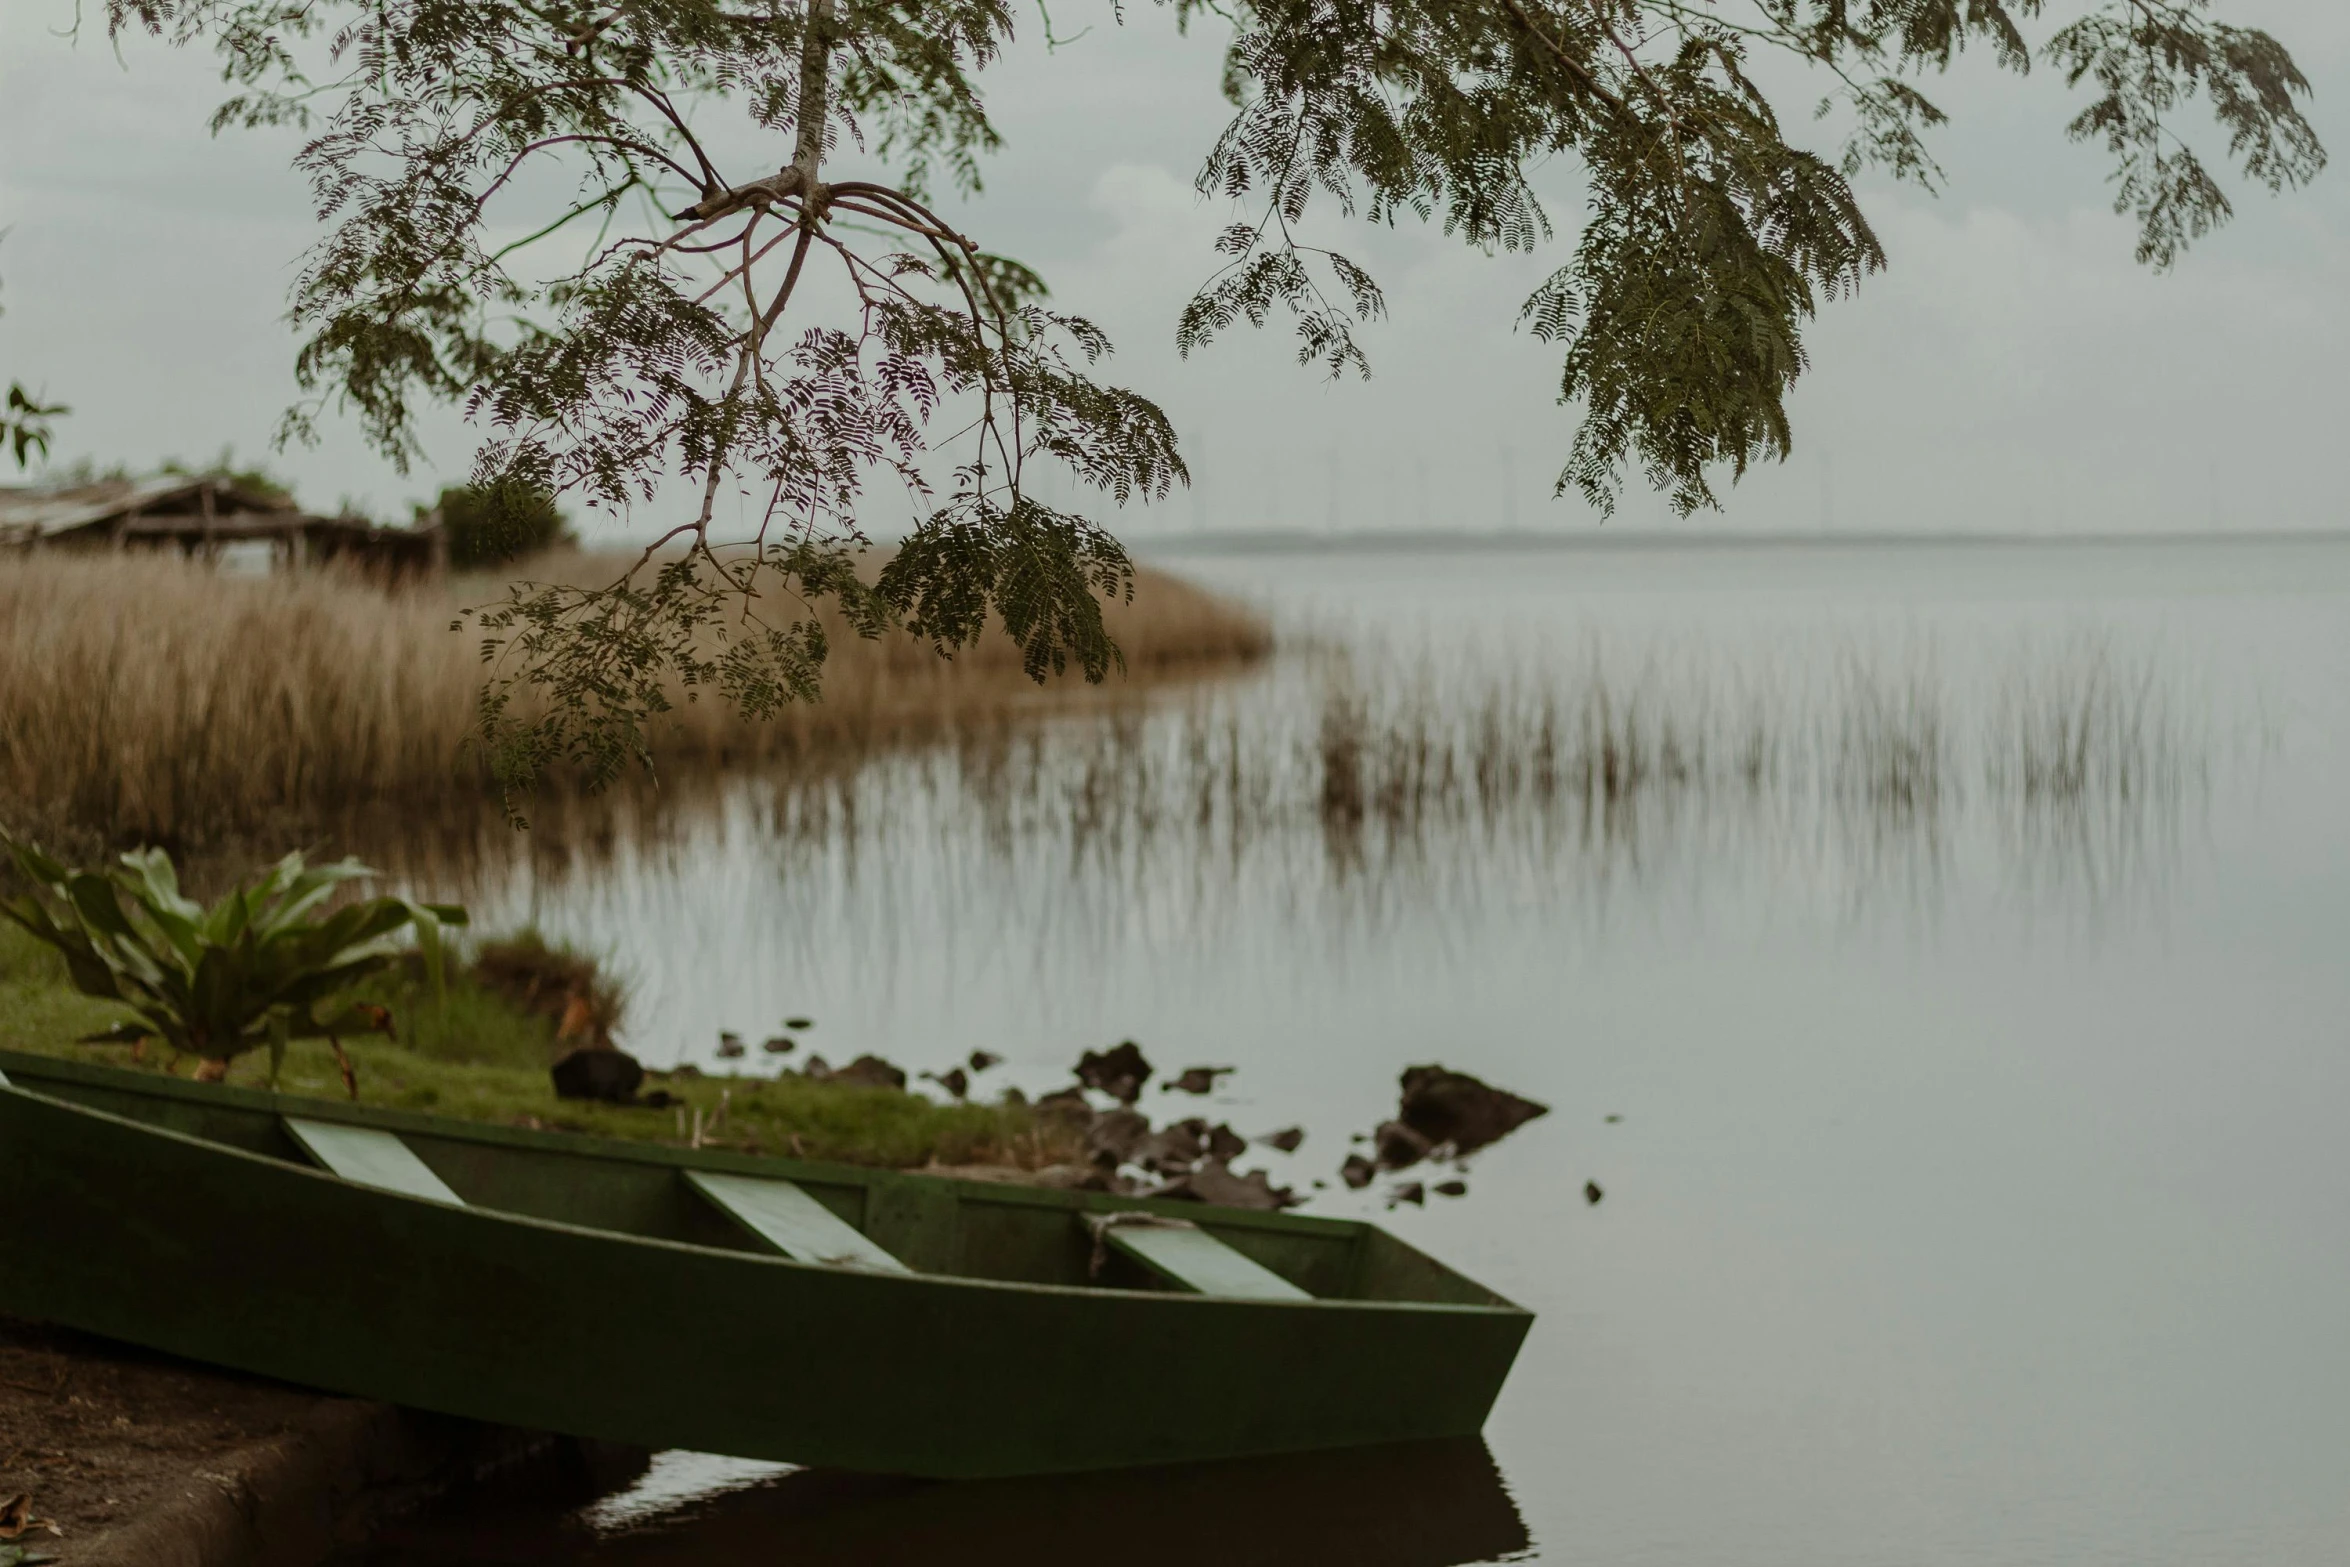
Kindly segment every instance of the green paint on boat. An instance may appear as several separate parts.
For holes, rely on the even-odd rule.
[[[508,1424],[641,1445],[936,1477],[1005,1476],[1151,1465],[1473,1435],[1483,1426],[1532,1316],[1369,1223],[1208,1208],[508,1129],[0,1051],[0,1226],[15,1260],[0,1276],[1,1310],[327,1390]],[[804,1262],[709,1193],[783,1182],[901,1269]],[[1175,1220],[1298,1293],[1292,1298],[1204,1291],[1183,1273],[1239,1275],[1210,1248],[1171,1272],[1098,1240],[1086,1220],[1124,1211]],[[319,1169],[315,1126],[388,1136],[454,1201]]]

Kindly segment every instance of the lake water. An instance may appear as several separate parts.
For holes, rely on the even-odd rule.
[[[906,1490],[677,1455],[590,1513],[443,1520],[370,1560],[724,1563],[1053,1559],[1671,1564],[2333,1564],[2350,1557],[2350,1333],[2350,543],[1691,547],[1186,555],[1174,567],[1269,606],[1295,650],[1268,674],[1130,716],[891,759],[820,782],[739,781],[663,822],[475,867],[463,880],[488,924],[523,920],[620,956],[639,987],[627,1043],[647,1060],[705,1059],[721,1027],[761,1036],[790,1013],[817,1019],[802,1048],[942,1069],[976,1047],[1007,1057],[982,1086],[1058,1087],[1080,1050],[1132,1036],[1160,1066],[1237,1065],[1206,1111],[1251,1134],[1302,1123],[1304,1147],[1264,1162],[1297,1185],[1333,1173],[1353,1133],[1389,1115],[1403,1067],[1438,1060],[1548,1103],[1553,1113],[1475,1159],[1466,1197],[1385,1211],[1381,1188],[1314,1190],[1308,1211],[1366,1214],[1541,1314],[1479,1449],[1198,1477]],[[1528,713],[1592,725],[1601,691],[1612,723],[1682,747],[1619,795],[1557,779],[1591,748],[1525,752]]]

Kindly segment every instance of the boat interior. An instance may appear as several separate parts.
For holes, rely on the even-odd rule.
[[[1069,1287],[1183,1292],[1272,1302],[1349,1301],[1516,1309],[1508,1302],[1370,1224],[937,1177],[523,1130],[184,1081],[157,1074],[11,1054],[0,1055],[0,1083],[240,1151],[417,1198],[639,1237],[827,1265]]]

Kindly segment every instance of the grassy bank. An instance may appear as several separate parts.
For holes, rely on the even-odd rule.
[[[546,1070],[557,1049],[552,1021],[518,1007],[465,972],[450,984],[444,1011],[425,1004],[413,977],[378,981],[367,993],[394,1006],[404,1041],[346,1040],[357,1071],[360,1102],[501,1124],[676,1144],[688,1142],[699,1114],[704,1146],[897,1168],[992,1165],[1032,1168],[1081,1160],[1076,1133],[1020,1104],[941,1103],[914,1093],[784,1078],[668,1077],[657,1084],[679,1103],[655,1109],[558,1100]],[[119,1009],[78,994],[68,984],[62,960],[12,925],[0,923],[0,1048],[161,1071],[166,1063],[134,1061],[128,1047],[78,1045],[70,1042],[123,1016]],[[300,1041],[292,1047],[279,1085],[282,1092],[337,1101],[347,1098],[338,1068],[324,1041]],[[245,1086],[264,1086],[267,1060],[258,1053],[237,1060],[229,1080]]]
[[[333,573],[240,579],[167,558],[48,556],[0,560],[0,812],[17,825],[57,836],[188,843],[266,828],[285,836],[326,813],[369,803],[445,804],[452,792],[481,790],[481,770],[465,749],[483,671],[474,637],[449,629],[456,608],[497,598],[499,582],[466,577],[389,594]],[[741,723],[718,701],[683,702],[653,736],[658,761],[675,770],[861,750],[1103,696],[1073,676],[1039,688],[1021,673],[1017,648],[996,636],[948,661],[904,634],[867,641],[843,630],[834,639],[822,699],[756,725]],[[1245,664],[1269,651],[1270,635],[1259,617],[1161,573],[1141,572],[1133,604],[1110,606],[1106,618],[1128,661],[1111,694]],[[618,572],[617,557],[567,556],[532,564],[529,574],[546,580],[592,581]]]

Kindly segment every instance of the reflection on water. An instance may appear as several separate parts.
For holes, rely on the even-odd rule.
[[[662,1455],[649,1479],[670,1485],[699,1476],[708,1494],[648,1514],[627,1495],[555,1514],[543,1492],[490,1496],[459,1513],[412,1525],[345,1567],[471,1567],[527,1562],[559,1567],[611,1567],[690,1560],[699,1567],[895,1567],[924,1561],[998,1567],[1103,1559],[1127,1567],[1289,1567],[1324,1561],[1355,1567],[1442,1567],[1507,1560],[1529,1547],[1530,1539],[1484,1443],[1470,1440],[1052,1479],[935,1483],[807,1470],[765,1474],[692,1455]]]
[[[1527,648],[1429,651],[1413,660],[1322,647],[1290,655],[1265,676],[1084,719],[980,727],[935,746],[839,757],[822,770],[677,779],[599,799],[545,801],[526,837],[486,820],[408,836],[374,851],[414,887],[471,901],[488,922],[601,920],[656,974],[711,955],[659,951],[672,923],[643,915],[749,872],[762,879],[743,937],[770,959],[805,937],[866,939],[875,964],[923,945],[926,924],[1018,918],[1061,953],[1126,939],[1115,911],[1148,904],[1161,929],[1198,933],[1252,920],[1318,932],[1373,931],[1438,908],[1455,918],[1561,909],[1596,918],[1632,899],[1716,900],[1759,885],[1845,912],[1933,910],[1959,870],[1999,893],[2100,912],[2161,888],[2189,816],[2204,806],[2217,754],[2204,723],[2174,700],[2172,673],[2152,657],[2075,646],[1975,686],[1947,680],[1910,650],[1867,659],[1847,643],[1821,659],[1655,661]]]

